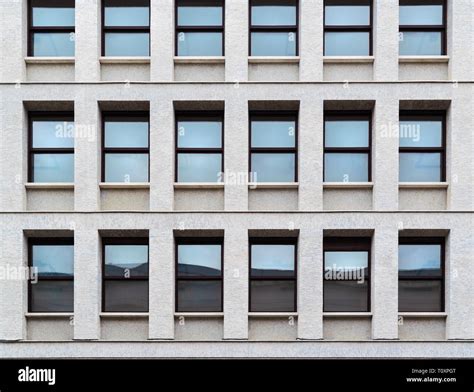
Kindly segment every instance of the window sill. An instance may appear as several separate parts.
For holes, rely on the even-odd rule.
[[[39,313],[33,312],[29,312],[25,314],[25,317],[30,318],[66,318],[73,317],[75,313],[71,312],[60,312],[56,313],[52,312],[37,312]]]
[[[223,56],[174,56],[174,63],[177,64],[224,64],[225,62],[225,57]]]
[[[362,63],[373,63],[374,61],[374,56],[324,56],[323,59],[323,63],[334,63],[336,64],[341,63],[345,64],[346,63],[355,63],[353,64]]]
[[[262,318],[271,318],[280,317],[284,318],[289,317],[297,317],[299,313],[295,312],[249,312],[248,315],[249,317]]]
[[[149,314],[148,312],[101,312],[100,315],[101,318],[148,318]]]
[[[323,317],[326,318],[363,318],[372,317],[372,313],[370,312],[323,312]]]
[[[411,318],[443,318],[447,317],[447,313],[445,312],[400,312],[398,315],[402,317]]]
[[[374,183],[372,182],[327,182],[323,183],[323,189],[373,189]]]
[[[267,63],[278,64],[288,64],[299,63],[300,61],[300,57],[298,56],[249,56],[248,59],[248,63],[255,64]]]
[[[224,183],[217,183],[209,182],[211,183],[203,182],[204,183],[196,182],[175,182],[174,184],[174,188],[177,189],[223,189],[224,187]]]
[[[24,184],[26,189],[74,189],[74,183],[33,183],[29,182]]]
[[[25,57],[24,59],[26,64],[74,64],[75,62],[75,57]]]
[[[266,189],[298,189],[299,185],[299,182],[258,182],[254,183],[248,183],[248,188],[251,189],[255,189],[259,188]]]
[[[399,56],[399,63],[448,63],[449,61],[449,56],[445,55],[441,55],[439,56]]]
[[[98,61],[102,64],[150,64],[150,57],[148,56],[135,56],[137,57],[129,56],[124,57],[116,56],[118,57],[110,56],[101,56]]]
[[[113,182],[100,182],[99,184],[99,188],[102,189],[149,189],[150,187],[150,183],[146,182],[121,182],[117,183]]]
[[[399,185],[399,189],[447,189],[449,185],[447,182],[400,182]]]
[[[206,318],[219,318],[224,317],[224,313],[222,312],[177,312],[173,314],[176,317],[201,318],[199,317]]]

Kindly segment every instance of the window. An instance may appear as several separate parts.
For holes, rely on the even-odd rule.
[[[29,112],[29,135],[28,139],[29,153],[29,158],[28,182],[74,182],[74,120],[73,113],[69,112],[58,112],[54,113],[42,112]]]
[[[444,112],[400,112],[399,137],[399,182],[438,182],[445,181],[445,130],[446,128]]]
[[[149,182],[149,114],[144,112],[136,112],[116,113],[103,113],[103,126],[102,145],[103,149],[102,160],[102,179],[106,182]]]
[[[401,238],[399,244],[399,292],[398,296],[400,312],[444,312],[444,238]]]
[[[221,182],[223,170],[223,114],[218,112],[184,112],[182,113],[176,113],[176,161],[175,180],[178,182]]]
[[[176,5],[176,47],[175,51],[177,56],[224,56],[224,0],[177,0]]]
[[[372,0],[325,0],[324,15],[324,56],[365,56],[372,55]]]
[[[370,249],[371,243],[370,239],[364,238],[325,238],[324,243],[324,312],[366,312],[370,311]]]
[[[400,37],[399,54],[412,56],[423,55],[446,55],[446,24],[447,16],[445,0],[400,0],[399,5],[399,25]]]
[[[74,0],[30,0],[28,11],[29,34],[28,53],[29,56],[62,57],[73,57],[75,52],[75,4]]]
[[[297,280],[296,269],[297,252],[296,239],[272,238],[258,238],[254,239],[250,239],[250,289],[249,306],[250,312],[296,312],[296,284]]]
[[[298,4],[297,0],[250,0],[250,56],[298,56]]]
[[[324,182],[366,182],[371,181],[371,112],[326,112],[324,124]]]
[[[150,56],[150,7],[149,0],[103,0],[102,19],[102,56]]]
[[[222,239],[196,238],[185,239],[181,238],[176,242],[176,312],[223,312],[223,283],[222,279],[223,257],[223,244]]]
[[[103,259],[102,308],[104,312],[148,312],[148,288],[149,266],[148,238],[125,238],[117,237],[115,238],[103,238]]]
[[[255,112],[250,114],[250,177],[253,182],[297,182],[297,114],[293,112],[275,112],[259,113]]]
[[[29,252],[29,266],[32,270],[31,274],[38,278],[29,280],[29,312],[73,312],[73,301],[74,251],[73,238],[39,238],[37,239],[30,239],[28,244]]]

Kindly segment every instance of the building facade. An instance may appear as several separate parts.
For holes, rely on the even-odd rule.
[[[300,0],[150,1],[100,0],[1,0],[0,5],[0,230],[0,357],[473,357],[474,353],[474,181],[474,86],[474,3],[470,0]]]

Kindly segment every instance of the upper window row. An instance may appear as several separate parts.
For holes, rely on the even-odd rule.
[[[298,56],[299,16],[298,0],[249,0],[249,56]],[[175,0],[175,55],[180,56],[224,56],[224,0]],[[373,0],[325,0],[324,11],[324,56],[365,56],[373,54]],[[102,56],[150,56],[150,0],[102,0]],[[399,0],[399,55],[446,55],[446,0]],[[75,46],[75,0],[30,0],[29,17],[29,56],[74,56]]]

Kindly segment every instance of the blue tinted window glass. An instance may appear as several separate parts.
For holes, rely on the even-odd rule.
[[[33,172],[34,182],[74,182],[74,154],[34,154],[33,159]]]
[[[33,127],[32,139],[32,148],[74,148],[74,122],[70,121],[38,121],[34,120],[32,123]]]
[[[400,121],[399,124],[400,129],[399,132],[400,147],[438,147],[442,146],[442,121],[430,121],[409,120],[405,121]]]
[[[104,311],[109,312],[144,312],[148,311],[149,290],[148,281],[146,280],[108,280],[104,282]]]
[[[178,35],[178,56],[222,56],[222,32],[180,32]]]
[[[148,276],[148,245],[105,245],[105,276],[123,277],[138,276]]]
[[[73,289],[74,283],[71,279],[70,281],[39,281],[31,285],[31,311],[36,312],[73,312]]]
[[[285,244],[268,244],[256,245],[257,244],[251,246],[251,277],[258,277],[266,276],[275,277],[290,277],[294,276],[295,264],[295,245]]]
[[[369,121],[326,121],[325,126],[325,147],[369,147]]]
[[[105,26],[149,26],[149,7],[106,7],[105,10],[104,20]]]
[[[325,269],[337,269],[341,268],[360,269],[360,268],[365,269],[368,267],[368,252],[364,251],[325,251]]]
[[[32,245],[32,266],[37,268],[39,276],[49,276],[64,277],[73,276],[74,272],[74,245]]]
[[[54,26],[71,27],[75,26],[75,9],[68,7],[33,7],[32,20],[33,26],[38,27],[49,27]]]
[[[221,245],[216,244],[212,245],[207,244],[205,245],[195,244],[197,245],[180,244],[178,247],[178,272],[179,276],[221,276]]]
[[[292,32],[253,32],[251,35],[251,56],[296,56],[296,33]]]
[[[222,121],[178,121],[178,147],[183,148],[218,148],[222,147]]]
[[[282,1],[256,0],[251,1],[251,24],[255,26],[292,26],[296,25],[296,1],[284,0]]]
[[[250,312],[295,312],[296,281],[255,280],[250,282]]]
[[[327,56],[365,56],[370,54],[370,37],[368,32],[325,32],[325,45],[324,54]]]
[[[296,126],[295,121],[252,121],[251,143],[252,147],[295,147],[295,142]]]
[[[291,182],[295,181],[295,154],[291,153],[252,153],[251,158],[251,166],[252,170],[251,177],[253,182]]]
[[[407,31],[400,33],[400,38],[399,55],[442,55],[442,32],[405,32]]]
[[[399,276],[411,276],[415,277],[424,276],[441,276],[442,273],[441,268],[441,245],[437,244],[404,244],[399,246]]]
[[[324,182],[368,182],[368,154],[360,153],[326,153],[324,159]]]
[[[56,57],[70,57],[74,56],[75,50],[74,33],[33,33],[33,56]]]
[[[178,156],[178,177],[177,175],[178,182],[219,182],[221,177],[222,165],[222,154],[204,154],[194,153],[190,154],[184,153],[179,153]]]
[[[149,56],[149,33],[105,33],[105,56]]]
[[[131,148],[135,147],[140,148],[148,148],[148,122],[146,121],[139,122],[125,121],[105,121],[105,147],[127,147]]]
[[[338,5],[334,6],[325,6],[325,25],[330,26],[344,26],[342,25],[351,26],[365,26],[370,25],[370,6],[360,5]]]
[[[148,182],[148,154],[118,153],[105,153],[105,182]]]
[[[399,22],[401,26],[408,25],[443,25],[443,7],[440,5],[420,5],[401,5],[399,8]]]
[[[178,11],[177,22],[178,26],[221,26],[223,23],[223,9],[221,1],[178,1]]]
[[[399,162],[399,182],[437,182],[441,181],[441,155],[438,153],[400,153]]]
[[[222,310],[222,283],[219,281],[185,281],[181,280],[177,282],[177,312],[217,312]]]

